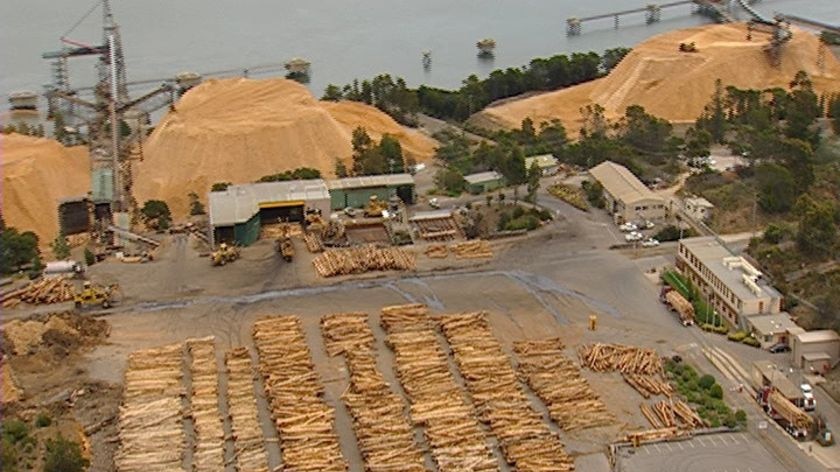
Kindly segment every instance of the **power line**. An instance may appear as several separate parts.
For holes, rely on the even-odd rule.
[[[96,0],[90,8],[76,23],[61,36],[62,38],[67,37],[71,33],[98,8],[101,4],[103,0]]]

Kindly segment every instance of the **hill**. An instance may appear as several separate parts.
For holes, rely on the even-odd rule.
[[[724,86],[731,85],[744,89],[786,88],[798,70],[804,70],[809,74],[818,92],[840,92],[840,63],[830,51],[825,50],[825,67],[819,67],[817,59],[820,43],[815,35],[793,27],[793,38],[784,47],[780,66],[773,67],[763,49],[768,42],[768,34],[754,32],[751,41],[746,38],[746,23],[711,25],[678,30],[658,35],[636,46],[607,77],[569,88],[489,107],[470,119],[474,124],[491,128],[518,128],[525,117],[530,117],[537,123],[559,118],[574,135],[580,126],[580,109],[589,104],[597,103],[604,107],[607,118],[618,119],[629,105],[641,105],[651,114],[676,122],[694,121],[714,92],[715,82],[719,77]],[[698,52],[678,52],[679,43],[695,43]]]

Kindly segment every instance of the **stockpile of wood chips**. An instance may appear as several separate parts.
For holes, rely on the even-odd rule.
[[[446,244],[434,244],[427,247],[424,252],[426,256],[430,258],[435,258],[442,259],[448,257],[448,250]]]
[[[456,259],[493,258],[493,253],[488,242],[483,240],[473,240],[471,241],[457,243],[450,245],[450,249],[455,255]]]
[[[219,407],[218,388],[219,384],[217,364],[215,353],[215,342],[213,337],[187,341],[187,348],[191,355],[190,369],[192,377],[191,381],[190,414],[192,418],[195,432],[195,438],[193,446],[193,469],[197,471],[218,471],[224,469],[224,435],[222,419]]]
[[[304,242],[309,252],[314,253],[319,253],[324,251],[323,241],[322,243],[321,237],[313,232],[305,232],[303,235]]]
[[[125,376],[123,400],[119,415],[119,446],[114,458],[116,470],[120,472],[146,472],[153,470],[181,471],[186,439],[183,426],[181,397],[185,394],[182,379],[183,344],[176,344],[159,348],[137,351],[129,356]]]
[[[670,397],[673,395],[673,387],[662,378],[661,374],[653,375],[648,375],[629,373],[622,374],[625,381],[640,393],[646,399],[652,396],[663,395]]]
[[[341,396],[353,418],[354,431],[366,464],[365,470],[372,472],[406,471],[411,472],[426,472],[422,451],[414,440],[414,432],[405,415],[405,405],[401,398],[392,391],[376,366],[376,354],[374,350],[374,337],[365,313],[347,313],[325,316],[321,321],[327,352],[332,356],[343,354],[350,374],[350,388]]]
[[[263,377],[266,395],[279,436],[283,463],[285,470],[336,472],[347,471],[347,465],[342,457],[337,436],[334,429],[334,411],[322,399],[323,387],[315,371],[298,316],[278,316],[257,321],[253,328],[253,338],[259,357],[259,371]]]
[[[578,352],[582,364],[594,371],[599,372],[619,371],[624,374],[661,375],[663,371],[662,360],[655,350],[646,348],[616,344],[595,343],[595,344],[581,346]]]
[[[526,341],[514,343],[514,350],[517,355],[521,377],[547,406],[551,418],[567,431],[611,425],[616,422],[614,415],[608,411],[604,403],[592,389],[587,380],[581,376],[578,367],[563,354],[564,344],[557,338],[539,341]]]
[[[320,276],[325,277],[362,273],[373,271],[400,270],[399,271],[411,270],[415,268],[415,255],[399,248],[377,248],[373,244],[345,249],[329,250],[316,257],[313,261],[316,270]]]
[[[54,278],[46,278],[31,282],[20,289],[12,291],[4,295],[0,301],[4,309],[14,308],[22,302],[33,304],[49,304],[60,303],[73,300],[75,291],[73,284],[67,277],[56,277]]]
[[[574,471],[574,461],[565,451],[559,437],[549,429],[539,413],[535,411],[518,381],[510,361],[491,331],[484,312],[439,317],[439,324],[453,349],[455,360],[484,422],[488,425],[498,440],[505,459],[519,471]]]
[[[644,403],[640,405],[641,411],[654,428],[663,428],[678,427],[681,429],[692,429],[707,426],[707,423],[686,403],[679,399],[673,400],[665,400],[649,405]]]
[[[381,322],[388,335],[386,344],[394,350],[397,375],[411,403],[411,419],[415,426],[422,426],[434,460],[439,471],[498,471],[499,467],[488,446],[485,434],[471,406],[464,401],[461,390],[449,368],[447,356],[441,347],[434,326],[428,317],[426,306],[415,304],[383,308]]]
[[[254,389],[254,374],[249,351],[244,347],[238,347],[226,353],[225,358],[228,378],[227,387],[228,412],[230,417],[234,443],[235,467],[238,472],[268,472],[267,456],[262,429],[259,422],[256,399]]]

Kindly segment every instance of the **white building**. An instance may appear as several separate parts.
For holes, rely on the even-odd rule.
[[[703,197],[692,197],[684,199],[683,203],[684,211],[692,218],[699,221],[705,221],[709,219],[715,206]]]
[[[629,221],[650,220],[662,220],[666,215],[666,203],[664,198],[654,193],[625,167],[610,161],[606,161],[589,170],[590,175],[603,186],[606,203],[606,209],[613,216],[616,223],[621,223]]]

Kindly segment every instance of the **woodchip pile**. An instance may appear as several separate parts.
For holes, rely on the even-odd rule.
[[[47,278],[32,282],[20,289],[5,294],[0,301],[5,309],[13,308],[22,302],[33,304],[48,304],[59,303],[73,300],[75,290],[71,281],[64,277],[58,277],[54,278]]]
[[[566,453],[558,436],[550,430],[538,412],[534,410],[519,383],[510,361],[491,331],[484,313],[470,313],[459,315],[439,317],[439,323],[454,352],[455,360],[466,382],[467,388],[479,410],[482,420],[487,423],[498,440],[505,459],[519,471],[570,471],[574,469],[574,461]]]
[[[344,472],[348,468],[342,457],[337,436],[334,427],[334,411],[322,399],[323,387],[316,373],[298,318],[294,316],[277,316],[257,321],[253,328],[253,338],[259,357],[259,370],[263,377],[266,395],[279,436],[284,468],[288,470],[307,472]]]
[[[388,334],[387,343],[394,351],[397,375],[411,403],[411,420],[415,425],[422,426],[434,460],[439,471],[499,471],[498,465],[489,447],[483,430],[471,407],[463,398],[462,392],[449,368],[447,356],[441,347],[437,334],[424,306],[415,304],[383,308],[381,322]]]
[[[474,241],[469,241],[450,245],[450,249],[455,255],[456,259],[493,258],[493,253],[488,242],[483,240],[472,240]]]
[[[692,429],[707,426],[707,423],[687,404],[681,400],[677,399],[665,400],[649,405],[644,403],[640,405],[641,411],[654,428],[663,428],[678,427],[681,429]]]
[[[187,341],[187,348],[191,355],[190,369],[191,377],[190,415],[193,420],[195,435],[193,447],[193,470],[198,471],[205,471],[212,472],[224,469],[224,434],[222,418],[219,408],[219,384],[214,337]]]
[[[332,356],[343,353],[350,375],[350,388],[341,396],[354,420],[354,431],[366,464],[365,470],[372,472],[388,472],[392,471],[425,472],[423,453],[414,439],[414,432],[406,417],[405,405],[401,398],[391,390],[381,373],[377,368],[373,334],[367,322],[367,315],[363,313],[348,313],[327,316],[322,319],[321,325],[326,343],[327,352]]]
[[[619,371],[625,374],[657,375],[663,373],[662,360],[655,350],[646,348],[616,344],[595,343],[595,344],[581,346],[578,353],[582,364],[594,371],[598,372]]]
[[[415,269],[415,256],[407,251],[397,248],[380,248],[370,245],[358,247],[326,251],[314,259],[313,263],[319,275],[323,277],[362,273],[374,271],[401,270],[399,271],[411,270]]]
[[[267,456],[262,429],[259,422],[256,399],[254,389],[254,372],[252,366],[250,354],[246,347],[238,347],[226,353],[228,412],[230,417],[234,443],[235,469],[240,472],[268,472]]]
[[[442,259],[448,257],[448,250],[446,244],[434,244],[427,247],[424,252],[427,257],[431,258],[435,258]]]
[[[673,395],[673,388],[670,383],[663,380],[661,374],[653,375],[643,375],[631,373],[627,373],[622,375],[625,381],[640,393],[646,399],[652,396],[663,395],[670,397]]]
[[[587,380],[581,376],[578,367],[563,354],[564,345],[558,338],[539,341],[527,341],[515,343],[514,350],[517,355],[521,377],[547,406],[551,418],[566,431],[611,425],[616,423],[614,415],[608,411],[604,403],[592,389]]]
[[[324,251],[323,243],[320,236],[312,232],[306,232],[303,236],[304,241],[308,251],[311,253],[319,253]]]
[[[183,345],[178,344],[135,352],[129,356],[125,378],[123,400],[119,415],[119,446],[115,456],[116,471],[122,472],[160,470],[174,471],[183,470],[182,463],[185,446],[185,435],[183,426],[181,397],[185,394],[182,382],[182,365]]]

